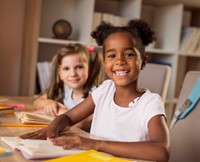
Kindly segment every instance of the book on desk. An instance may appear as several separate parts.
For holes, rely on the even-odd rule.
[[[1,137],[1,141],[5,143],[13,149],[16,150],[21,151],[21,152],[26,159],[46,159],[53,158],[70,155],[78,153],[83,152],[83,150],[75,149],[67,150],[63,150],[63,148],[59,146],[55,146],[52,144],[47,140],[20,139],[16,137]]]
[[[31,112],[27,112],[23,111],[21,112],[15,112],[15,115],[20,122],[24,124],[49,124],[55,117],[43,114],[39,114]]]
[[[48,140],[44,140],[26,139],[19,139],[16,137],[1,137],[1,141],[2,141],[8,145],[13,149],[21,151],[21,152],[26,159],[51,159],[44,162],[64,162],[68,161],[79,162],[77,161],[86,162],[129,162],[129,160],[127,160],[103,153],[93,150],[88,150],[86,151],[77,149],[63,150],[63,148],[59,146],[55,146],[51,144]]]

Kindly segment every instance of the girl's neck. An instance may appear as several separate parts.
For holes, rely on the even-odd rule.
[[[124,107],[128,107],[129,103],[135,99],[139,97],[141,97],[144,92],[144,90],[143,89],[136,86],[134,86],[120,87],[116,86],[116,90],[114,96],[114,100],[117,105]]]
[[[84,90],[82,89],[77,89],[79,90],[73,89],[72,92],[72,99],[74,100],[78,99],[83,98],[84,94]]]

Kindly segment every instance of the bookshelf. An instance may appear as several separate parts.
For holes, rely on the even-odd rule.
[[[175,0],[172,1],[168,0],[115,0],[61,0],[57,1],[53,0],[40,0],[41,6],[39,9],[41,13],[39,17],[40,20],[39,25],[39,30],[37,42],[32,42],[33,45],[37,43],[37,51],[35,54],[37,61],[50,61],[55,51],[67,43],[72,42],[79,42],[88,45],[92,44],[90,36],[90,33],[94,27],[93,24],[93,16],[95,12],[104,13],[128,19],[137,18],[142,18],[149,22],[157,34],[157,42],[149,46],[146,51],[149,55],[149,61],[158,61],[169,64],[172,68],[172,71],[167,101],[168,106],[173,106],[179,93],[183,79],[187,71],[192,70],[200,70],[200,53],[188,53],[180,52],[179,48],[181,39],[182,27],[186,24],[190,26],[200,27],[200,1],[196,0]],[[54,22],[59,19],[65,19],[71,23],[72,28],[72,32],[68,40],[53,39],[52,27]],[[34,93],[34,88],[31,92]],[[33,85],[29,86],[33,88]]]

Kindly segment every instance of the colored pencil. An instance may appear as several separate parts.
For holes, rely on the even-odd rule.
[[[48,126],[43,124],[39,125],[38,123],[38,125],[32,124],[19,124],[13,123],[11,124],[9,123],[10,124],[6,123],[2,124],[4,123],[0,124],[0,126],[7,127],[44,127]]]

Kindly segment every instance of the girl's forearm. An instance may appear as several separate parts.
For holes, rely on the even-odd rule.
[[[164,144],[149,142],[118,142],[106,141],[102,141],[94,140],[94,143],[97,143],[92,146],[97,147],[92,149],[97,149],[98,151],[102,151],[116,156],[129,158],[136,159],[148,160],[153,161],[157,161],[164,162],[168,161],[169,155],[168,148]]]
[[[50,103],[49,102],[52,100],[42,98],[38,98],[33,102],[34,108],[38,109],[42,108],[46,105]]]
[[[50,123],[49,127],[57,127],[57,129],[59,132],[65,129],[66,128],[70,128],[72,125],[70,118],[66,115],[64,114],[66,113],[62,114],[58,116]]]

